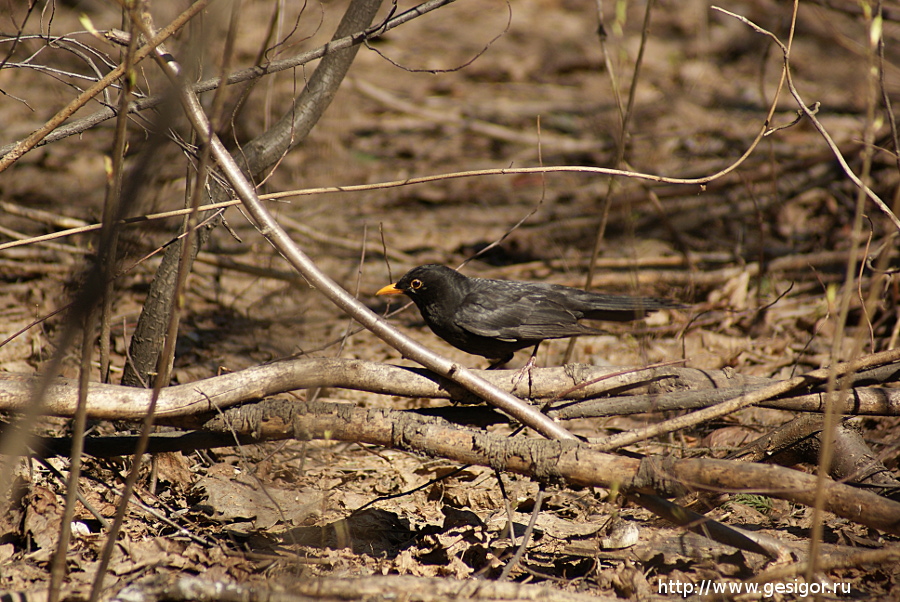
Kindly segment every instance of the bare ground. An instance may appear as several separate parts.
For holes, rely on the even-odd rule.
[[[691,305],[691,311],[664,313],[637,327],[612,327],[608,336],[579,338],[570,361],[624,367],[678,359],[693,367],[781,379],[897,346],[896,228],[876,205],[863,201],[860,234],[853,229],[860,194],[808,118],[766,137],[738,169],[703,186],[616,179],[593,173],[514,174],[459,178],[386,189],[296,196],[270,206],[294,238],[328,274],[381,313],[387,308],[371,294],[414,265],[432,262],[457,265],[508,233],[502,244],[466,265],[467,274],[584,285],[600,223],[605,223],[594,285],[609,291],[665,296]],[[644,3],[603,5],[605,38],[599,39],[595,3],[527,0],[514,3],[458,2],[397,28],[361,51],[330,108],[304,143],[281,160],[260,192],[373,183],[477,169],[563,165],[613,167],[622,139],[629,170],[681,178],[710,176],[737,161],[761,129],[781,72],[782,54],[766,36],[700,2],[661,2],[653,7],[626,136],[620,124],[641,43]],[[381,590],[413,599],[450,598],[438,585],[452,580],[497,579],[513,555],[509,523],[520,541],[539,494],[535,480],[473,466],[361,444],[315,439],[157,455],[147,460],[104,583],[104,600],[128,586],[181,575],[312,596],[302,584],[317,583],[324,595],[342,597],[323,576],[345,581],[358,598],[377,596],[352,578],[399,575],[422,577],[422,582],[385,581]],[[535,587],[511,597],[587,595],[623,599],[670,599],[662,584],[743,581],[786,569],[769,583],[798,584],[801,575],[789,572],[821,540],[821,582],[848,584],[856,598],[894,600],[900,590],[897,537],[827,514],[819,534],[812,508],[773,497],[729,495],[708,516],[776,537],[792,554],[773,560],[689,534],[602,488],[575,488],[550,483],[527,550],[509,578]],[[196,263],[184,299],[172,384],[186,383],[297,354],[410,364],[298,279],[238,210],[231,208]],[[898,167],[880,87],[869,78],[868,28],[857,3],[802,3],[790,57],[794,84],[806,104],[821,103],[817,117],[855,173],[869,172],[870,187],[890,205],[897,195]],[[19,334],[0,347],[0,370],[39,373],[59,349],[66,314],[49,315],[70,300],[97,244],[90,233],[0,251],[0,336]],[[69,227],[13,212],[17,206],[96,224],[101,218],[114,131],[112,121],[30,152],[0,176],[1,242]],[[46,592],[64,504],[68,458],[23,461],[15,473],[21,496],[0,524],[0,589]],[[86,600],[131,457],[85,459],[62,596]],[[113,383],[117,381],[159,256],[143,257],[172,239],[181,222],[177,218],[140,224],[122,231],[123,268],[111,309]],[[70,100],[82,81],[9,64],[0,69],[2,144],[23,139]],[[719,458],[793,418],[791,412],[755,408],[626,448],[629,453]],[[128,161],[135,182],[132,216],[176,209],[184,205],[187,165],[175,144],[153,145],[138,117],[130,126]],[[312,70],[310,65],[228,89],[223,137],[233,148],[253,138],[281,115]],[[29,15],[17,7],[0,10],[4,33],[61,34],[85,29],[77,17],[84,10],[97,30],[120,26],[120,15],[105,5],[85,3]],[[269,60],[319,46],[332,34],[345,3],[286,7]],[[206,77],[220,68],[227,11],[214,5],[193,30],[170,43],[182,62],[194,51]],[[255,64],[274,9],[270,2],[247,1],[242,6],[234,68]],[[9,63],[35,63],[90,74],[72,48],[29,38],[2,46]],[[898,417],[855,419],[876,456],[898,478]],[[290,396],[398,409],[447,405],[443,402],[323,388]],[[764,0],[723,5],[787,41],[791,7]],[[589,438],[646,426],[669,416],[656,413],[566,422],[572,433]],[[471,368],[486,365],[434,338],[413,309],[391,319],[409,335]],[[886,3],[883,93],[897,99],[897,4]],[[623,520],[639,529],[638,543],[622,549],[600,545],[610,523]],[[783,89],[770,125],[789,125],[797,118],[798,103]],[[568,343],[553,341],[541,347],[540,366],[560,365]],[[166,85],[149,61],[139,70],[138,86],[156,93]],[[48,417],[36,431],[52,437],[71,433],[70,421]],[[59,375],[77,378],[79,352],[66,348]],[[90,435],[112,435],[135,425],[97,422]],[[167,23],[174,8],[152,7],[158,26]],[[84,34],[72,37],[112,53],[111,47]],[[851,250],[859,248],[870,261],[848,265]],[[184,121],[173,117],[172,131],[188,136]],[[75,118],[100,108],[89,104]]]

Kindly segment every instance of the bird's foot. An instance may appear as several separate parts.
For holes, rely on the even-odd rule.
[[[536,358],[533,354],[526,363],[512,378],[512,391],[515,391],[519,384],[527,373],[528,379],[528,395],[530,398],[533,387],[533,370],[536,365]]]

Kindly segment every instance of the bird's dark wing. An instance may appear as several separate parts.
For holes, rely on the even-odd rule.
[[[503,282],[503,286],[474,286],[461,304],[455,315],[455,322],[457,326],[476,335],[510,341],[551,339],[601,332],[578,323],[580,315],[566,308],[565,299],[559,297],[559,293],[547,287],[530,283]]]
[[[636,297],[593,292],[556,285],[546,285],[549,295],[558,294],[561,301],[568,309],[576,313],[582,318],[605,321],[632,321],[643,317],[656,310],[679,308],[679,304],[660,299],[649,297]]]

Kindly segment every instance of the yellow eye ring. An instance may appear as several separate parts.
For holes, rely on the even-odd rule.
[[[413,279],[410,283],[410,287],[412,290],[416,290],[420,289],[423,285],[422,281],[418,279]]]

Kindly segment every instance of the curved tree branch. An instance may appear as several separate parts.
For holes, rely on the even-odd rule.
[[[329,358],[305,358],[262,365],[190,383],[163,388],[157,403],[157,415],[163,423],[180,424],[185,417],[197,416],[280,393],[309,388],[341,388],[399,397],[451,399],[465,403],[482,401],[462,386],[427,370],[351,359]],[[566,419],[621,415],[646,412],[694,409],[724,402],[778,381],[730,374],[726,372],[679,367],[620,369],[573,364],[561,368],[534,368],[530,393],[534,399],[559,401],[547,414],[553,419]],[[91,419],[140,421],[146,414],[151,394],[149,390],[99,383],[89,383],[87,412]],[[840,411],[848,415],[900,415],[900,389],[867,387],[867,378],[855,384]],[[0,373],[0,412],[22,412],[27,408],[38,379],[34,376]],[[77,381],[58,378],[52,381],[42,411],[48,415],[72,417],[77,404]],[[822,412],[825,407],[825,391],[813,390],[795,396],[771,399],[759,405],[802,412]],[[482,378],[500,388],[510,387],[512,370],[473,371]],[[896,380],[897,367],[895,363],[885,376]]]

